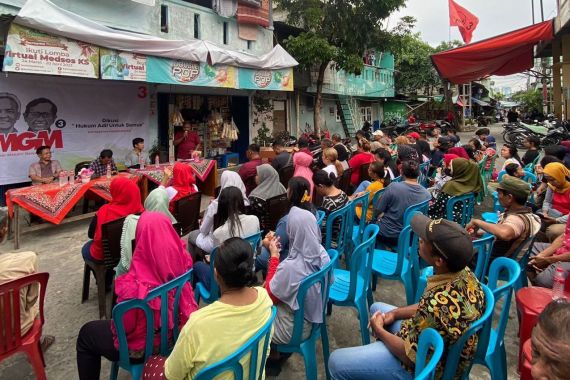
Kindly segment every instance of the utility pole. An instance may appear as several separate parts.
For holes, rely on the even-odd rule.
[[[531,8],[532,14],[532,24],[535,24],[534,6],[534,0],[531,0],[531,6],[532,10]]]
[[[544,13],[543,0],[540,0],[541,15],[541,19],[543,23],[545,21],[544,18]]]

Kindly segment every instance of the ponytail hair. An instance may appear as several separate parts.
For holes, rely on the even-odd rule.
[[[377,161],[375,161],[370,164],[370,169],[373,173],[377,174],[376,175],[383,184],[384,188],[390,184],[390,177],[389,173],[385,170],[385,166],[381,163]]]
[[[344,168],[342,164],[338,159],[338,153],[336,149],[332,148],[327,148],[323,150],[323,154],[325,158],[333,163],[339,176],[343,175],[344,169]]]
[[[310,185],[307,179],[303,177],[297,176],[291,178],[288,183],[288,190],[289,204],[290,208],[294,207],[298,207],[314,213],[315,213],[315,208],[311,201]]]
[[[334,186],[337,180],[336,174],[332,173],[327,173],[327,172],[323,170],[319,170],[314,173],[313,177],[313,181],[315,186],[320,186],[329,187]]]

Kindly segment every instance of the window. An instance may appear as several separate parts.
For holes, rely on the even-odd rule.
[[[200,14],[194,14],[194,38],[196,39],[200,39]]]
[[[168,25],[169,11],[169,10],[167,5],[161,5],[160,24],[161,32],[168,33],[169,29]]]
[[[228,43],[229,36],[228,35],[228,22],[223,22],[223,44],[227,45]]]
[[[248,40],[247,43],[247,49],[250,50],[252,49],[253,45],[253,41]]]
[[[360,111],[361,120],[361,124],[364,124],[366,121],[370,123],[372,122],[372,107],[360,107],[359,111]]]
[[[340,108],[337,105],[336,110],[336,114],[335,116],[336,122],[341,122],[341,112],[342,112]]]

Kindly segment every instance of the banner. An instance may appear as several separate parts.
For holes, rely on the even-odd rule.
[[[143,55],[102,48],[100,50],[100,57],[101,79],[110,80],[142,81],[145,82],[147,78],[147,57]]]
[[[39,31],[12,24],[8,32],[3,65],[3,71],[33,73],[50,75],[95,78],[99,78],[99,48],[93,45],[47,34]]]
[[[147,58],[147,81],[153,83],[160,83],[211,87],[232,88],[236,88],[237,69],[235,67],[224,65],[211,66],[206,63],[189,61],[175,60],[149,56]]]
[[[293,91],[293,68],[277,70],[262,70],[239,68],[239,89],[265,90],[288,91]]]
[[[0,76],[0,158],[0,184],[7,184],[29,181],[28,174],[29,164],[38,161],[35,149],[43,145],[51,146],[53,159],[59,160],[65,170],[72,170],[78,162],[94,160],[103,149],[112,149],[115,162],[123,162],[126,155],[132,148],[132,138],[139,137],[145,139],[147,151],[153,141],[149,137],[149,115],[151,111],[149,91],[146,84],[126,83],[108,81],[104,82],[96,82],[69,78],[35,77],[13,74],[8,77]]]

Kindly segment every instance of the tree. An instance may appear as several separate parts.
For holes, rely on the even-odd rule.
[[[322,99],[322,93],[325,71],[332,64],[337,68],[353,74],[359,74],[363,67],[363,62],[362,58],[365,50],[372,46],[374,30],[380,29],[383,20],[404,4],[406,0],[330,0],[326,1],[316,0],[278,0],[278,4],[287,12],[287,23],[304,30],[300,35],[289,37],[286,41],[286,48],[299,63],[301,69],[317,69],[317,77],[314,116],[314,126],[316,134],[320,134]]]
[[[517,92],[512,97],[513,101],[520,103],[524,111],[532,113],[543,113],[543,96],[541,91],[537,89]]]

